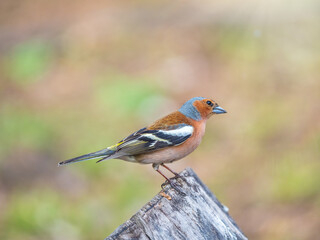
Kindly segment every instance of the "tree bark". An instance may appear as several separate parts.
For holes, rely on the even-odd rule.
[[[228,213],[228,208],[221,204],[205,185],[201,181],[191,168],[187,168],[179,174],[183,177],[172,181],[185,193],[180,193],[169,185],[165,186],[163,191],[158,194],[127,221],[116,229],[106,240],[125,239],[150,239],[159,240],[184,239],[237,240],[242,240],[247,239],[230,216]]]

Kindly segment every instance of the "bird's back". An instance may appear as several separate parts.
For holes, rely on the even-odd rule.
[[[183,124],[192,125],[192,123],[190,119],[189,119],[179,111],[176,111],[172,113],[154,122],[154,123],[147,127],[147,129],[152,130],[159,130],[164,129],[162,130],[167,130],[178,124]]]

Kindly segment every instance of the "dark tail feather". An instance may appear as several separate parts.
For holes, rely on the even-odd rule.
[[[107,148],[96,152],[95,152],[87,154],[74,158],[64,161],[58,163],[58,166],[69,164],[77,162],[89,160],[99,158],[104,158],[100,160],[102,160],[107,158],[116,152]]]

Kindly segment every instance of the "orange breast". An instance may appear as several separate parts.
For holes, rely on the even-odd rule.
[[[195,150],[199,145],[201,141],[205,131],[206,120],[198,121],[188,120],[190,125],[194,126],[194,131],[191,137],[182,144],[178,146],[164,148],[147,154],[136,155],[135,160],[140,163],[146,164],[150,163],[154,163],[159,164],[172,162],[180,159],[186,156]]]

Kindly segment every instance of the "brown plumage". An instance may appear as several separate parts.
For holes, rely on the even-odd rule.
[[[191,122],[192,121],[180,112],[178,111],[176,111],[156,121],[151,125],[148,127],[146,128],[150,130],[169,129],[174,125],[181,124],[183,123],[188,125],[192,125]]]

